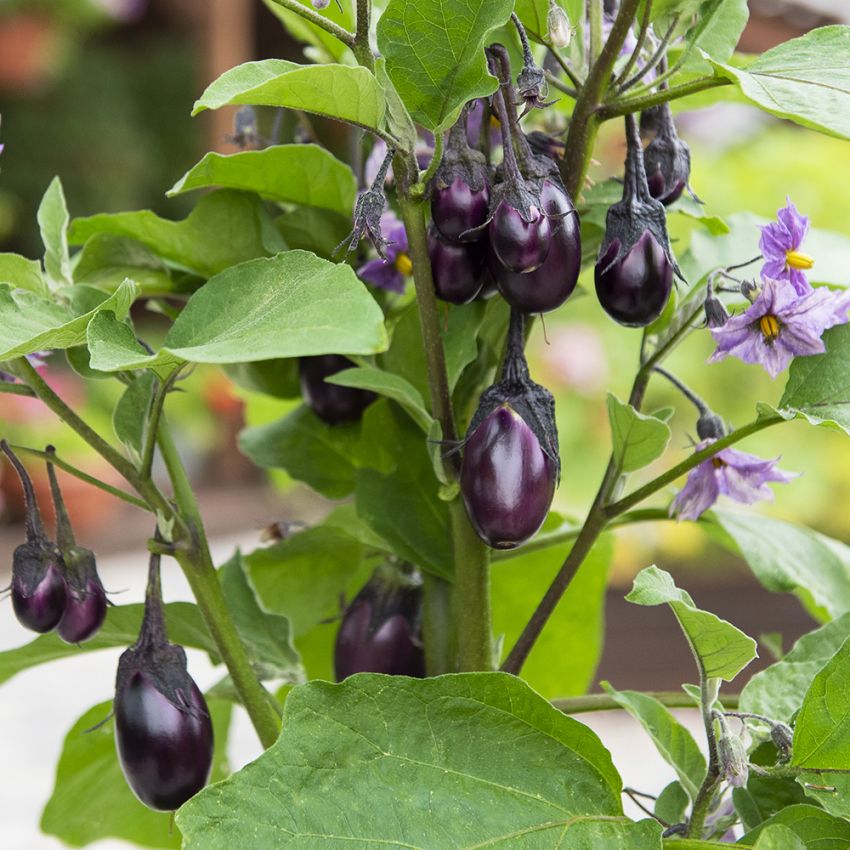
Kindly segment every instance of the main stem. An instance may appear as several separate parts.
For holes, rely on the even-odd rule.
[[[264,748],[272,747],[280,731],[280,719],[268,700],[267,694],[255,675],[243,643],[237,632],[214,567],[196,498],[164,417],[158,430],[158,445],[174,488],[174,497],[181,514],[186,520],[192,534],[189,548],[176,550],[174,554],[185,574],[206,625]]]
[[[688,822],[686,837],[701,839],[704,830],[706,818],[711,808],[715,793],[720,783],[720,768],[717,751],[717,745],[712,714],[713,696],[710,692],[710,681],[701,670],[701,703],[702,715],[708,743],[709,759],[706,775],[694,801],[691,816]]]
[[[455,573],[452,621],[456,630],[457,669],[464,671],[492,669],[491,640],[491,617],[489,587],[489,558],[487,550],[471,526],[462,502],[456,497],[450,504],[450,515]],[[447,373],[427,243],[424,200],[400,195],[399,202],[408,240],[430,387],[432,412],[441,425],[443,440],[449,443],[456,441],[457,437]],[[457,461],[453,458],[447,465],[446,473],[451,478],[457,478]],[[425,601],[435,615],[434,607],[440,600],[434,598]],[[432,584],[426,584],[426,594],[436,587]],[[455,641],[449,636],[449,646]],[[426,644],[426,655],[430,652]]]

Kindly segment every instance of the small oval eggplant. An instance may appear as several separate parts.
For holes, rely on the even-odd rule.
[[[543,313],[555,309],[565,302],[575,288],[580,270],[581,248],[579,221],[572,203],[564,191],[554,183],[548,180],[544,183],[541,193],[541,200],[552,223],[553,232],[548,254],[541,266],[535,270],[524,274],[518,274],[503,268],[495,270],[499,291],[510,306],[523,313]]]
[[[533,536],[544,522],[554,496],[558,475],[556,465],[544,452],[535,433],[509,404],[505,403],[494,410],[480,423],[465,443],[460,480],[460,487],[469,517],[479,536],[490,546],[497,549],[515,548]]]
[[[321,420],[331,425],[358,420],[363,411],[375,398],[373,393],[355,388],[327,383],[325,379],[345,369],[351,368],[355,365],[344,356],[333,354],[310,357],[302,357],[299,361],[299,371],[302,396],[305,402]]]
[[[482,288],[484,280],[484,248],[480,242],[460,244],[452,244],[443,240],[435,230],[430,230],[428,237],[429,256],[432,269],[434,286],[437,297],[444,301],[455,304],[464,304],[477,297]]]
[[[41,546],[34,550],[25,543],[15,549],[11,594],[13,609],[19,622],[27,628],[38,633],[46,633],[55,628],[65,612],[67,589],[61,565],[61,557],[52,559]]]
[[[87,579],[83,587],[76,587],[72,584],[68,584],[65,608],[62,617],[57,626],[57,633],[62,640],[71,644],[79,644],[93,636],[100,628],[106,616],[107,604],[106,592],[96,575]]]
[[[549,218],[539,209],[532,207],[530,211],[530,219],[526,220],[517,208],[502,200],[497,206],[489,226],[489,238],[492,249],[500,263],[508,270],[518,273],[528,273],[540,267],[546,259],[549,250],[552,228]]]
[[[347,608],[337,634],[334,655],[334,665],[337,682],[358,672],[369,672],[422,678],[425,674],[424,652],[421,635],[422,580],[418,572],[410,569],[404,570],[392,564],[385,564],[379,567]]]
[[[477,231],[487,220],[490,195],[489,187],[485,181],[479,191],[473,190],[461,177],[456,177],[449,185],[442,188],[435,188],[431,197],[431,209],[434,226],[445,241],[454,243],[476,241],[480,235]]]
[[[599,302],[608,315],[620,324],[630,327],[644,327],[652,323],[663,311],[672,290],[673,268],[662,247],[647,229],[627,254],[612,264],[620,249],[620,242],[615,239],[597,262],[595,269],[595,285]]]
[[[209,777],[213,752],[213,730],[205,699],[191,678],[184,705],[177,706],[168,699],[149,676],[140,670],[132,673],[116,694],[114,704],[116,731],[116,746],[123,773],[130,787],[142,803],[155,810],[166,811],[175,810],[204,787]]]

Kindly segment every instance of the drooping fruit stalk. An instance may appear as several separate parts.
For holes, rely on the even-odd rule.
[[[353,368],[354,364],[344,356],[333,354],[299,358],[299,371],[302,396],[305,402],[320,419],[331,425],[358,420],[363,411],[375,398],[374,394],[365,390],[328,383],[325,379],[345,369]]]
[[[6,454],[20,478],[25,498],[25,517],[26,541],[17,547],[13,554],[11,593],[13,608],[20,623],[30,630],[40,633],[50,632],[59,622],[65,609],[67,591],[64,576],[65,568],[60,550],[46,535],[30,477],[6,441],[1,440],[0,448]]]
[[[213,753],[213,728],[205,699],[188,672],[184,648],[168,642],[160,584],[160,554],[151,554],[144,617],[137,642],[122,654],[118,665],[114,703],[116,748],[123,773],[130,787],[142,803],[155,810],[167,811],[174,810],[203,788],[209,777]]]
[[[335,675],[338,682],[358,672],[369,672],[420,677],[425,675],[424,649],[421,634],[422,608],[422,579],[415,567],[388,562],[379,566],[345,611],[336,639],[334,658]]]
[[[484,542],[496,549],[515,548],[531,538],[539,529],[548,513],[560,475],[560,464],[553,398],[550,392],[530,379],[524,353],[523,315],[512,311],[506,356],[500,380],[483,394],[464,441],[460,480],[460,489],[470,521]]]
[[[57,632],[62,640],[68,643],[78,644],[93,636],[100,628],[106,616],[107,602],[106,594],[97,572],[95,556],[91,550],[77,544],[59,486],[53,462],[48,462],[47,467],[56,518],[57,542],[64,561],[67,592],[64,612],[57,626]],[[53,446],[47,446],[47,453],[52,457],[55,452]]]

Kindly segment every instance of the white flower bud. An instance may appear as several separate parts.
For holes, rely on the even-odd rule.
[[[569,20],[564,10],[558,5],[557,0],[549,0],[549,7],[547,19],[548,35],[549,40],[553,46],[560,48],[566,48],[570,43],[572,35],[572,31]]]

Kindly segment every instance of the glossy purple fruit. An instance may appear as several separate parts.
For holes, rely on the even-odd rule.
[[[503,404],[487,416],[469,437],[464,448],[460,482],[461,491],[469,517],[479,536],[490,546],[497,549],[509,549],[520,545],[536,533],[546,517],[554,495],[558,474],[556,464],[545,454],[535,433],[509,404]]]
[[[57,627],[57,632],[60,638],[67,643],[76,644],[82,643],[94,635],[100,628],[106,616],[107,604],[106,592],[97,578],[89,578],[81,589],[70,583],[68,585],[65,609]]]
[[[46,536],[31,480],[26,470],[5,440],[0,440],[0,448],[8,457],[19,477],[24,492],[26,541],[17,547],[13,553],[11,593],[13,608],[20,623],[27,628],[40,633],[49,632],[57,625],[64,611],[66,596],[65,567],[59,547]]]
[[[645,231],[627,254],[611,265],[620,248],[620,243],[615,239],[597,262],[595,269],[595,285],[599,302],[608,315],[620,324],[631,327],[643,327],[656,320],[663,310],[671,293],[673,270],[663,248],[649,231]]]
[[[421,636],[422,580],[418,572],[402,569],[392,564],[384,564],[376,570],[369,582],[364,586],[346,610],[337,635],[334,654],[335,674],[338,682],[355,673],[368,672],[423,677],[425,673],[424,651]]]
[[[548,254],[542,265],[535,270],[524,274],[519,274],[497,266],[495,270],[499,291],[510,306],[524,313],[543,313],[559,307],[575,289],[580,269],[581,257],[581,246],[579,221],[572,203],[561,187],[548,180],[544,183],[541,193],[541,200],[552,225],[553,231]]]
[[[539,268],[545,260],[549,250],[552,231],[552,225],[548,217],[535,207],[530,209],[531,218],[527,222],[516,208],[503,201],[497,206],[489,227],[489,237],[492,248],[499,262],[508,270],[518,273],[527,273]]]
[[[655,198],[659,200],[665,205],[669,205],[676,201],[682,194],[686,186],[686,180],[681,178],[674,180],[671,186],[668,188],[664,175],[658,166],[654,171],[647,170],[647,181],[651,195]]]
[[[464,304],[474,299],[482,288],[484,280],[484,266],[485,250],[480,241],[462,244],[453,244],[445,241],[433,230],[429,230],[428,239],[429,258],[431,263],[435,292],[439,299],[456,304]]]
[[[305,402],[319,418],[329,424],[356,421],[361,415],[363,411],[375,398],[373,393],[355,388],[327,383],[324,379],[346,369],[353,368],[354,364],[344,356],[333,354],[310,357],[302,357],[299,361],[299,372],[302,395]]]
[[[467,233],[482,226],[487,221],[490,196],[489,186],[484,182],[482,188],[476,191],[460,178],[456,177],[447,187],[434,189],[431,196],[431,211],[434,225],[444,239],[453,243],[478,240],[480,233]]]

